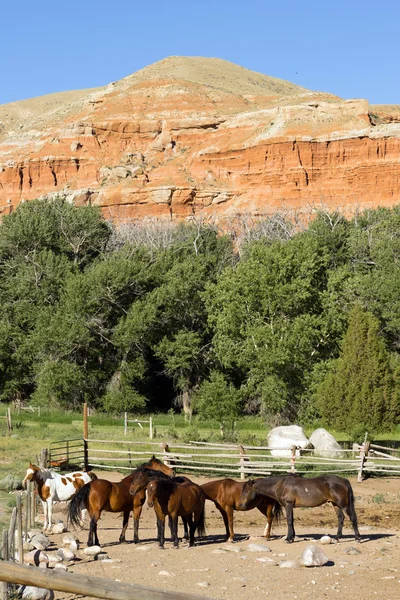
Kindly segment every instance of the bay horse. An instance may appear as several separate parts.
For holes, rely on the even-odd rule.
[[[98,478],[94,473],[81,471],[76,471],[62,475],[50,469],[38,467],[30,462],[23,483],[24,487],[28,481],[32,481],[37,484],[38,494],[43,506],[44,514],[44,531],[51,530],[52,524],[52,518],[53,502],[59,502],[68,501],[86,484]]]
[[[189,547],[194,546],[194,536],[197,529],[199,537],[205,535],[205,513],[204,509],[205,501],[205,495],[201,487],[189,480],[179,484],[172,479],[156,478],[152,478],[146,483],[143,477],[143,488],[147,487],[148,506],[154,507],[157,518],[157,523],[159,546],[163,549],[165,540],[165,517],[169,515],[170,519],[171,531],[175,548],[179,548],[178,531],[178,516],[182,517],[183,521],[187,523],[189,527]]]
[[[286,542],[293,543],[295,536],[293,511],[294,507],[317,507],[329,501],[334,506],[338,519],[337,539],[342,538],[342,533],[344,518],[343,510],[345,510],[351,521],[354,531],[356,541],[360,541],[353,491],[350,483],[347,479],[333,475],[329,475],[312,478],[304,478],[294,475],[285,475],[246,481],[244,485],[239,503],[242,510],[259,494],[275,499],[285,508],[288,528]]]
[[[123,512],[122,530],[119,539],[120,543],[126,542],[125,534],[128,524],[130,513],[133,509],[134,529],[134,543],[138,543],[139,539],[138,533],[139,523],[143,505],[146,498],[145,490],[133,496],[128,492],[132,482],[141,470],[150,469],[161,471],[170,478],[175,475],[174,471],[154,456],[118,483],[114,483],[104,479],[98,479],[83,486],[70,502],[68,510],[68,516],[72,524],[79,527],[82,522],[82,506],[86,507],[90,516],[90,526],[87,545],[92,546],[93,544],[100,545],[97,533],[97,523],[103,510],[109,512]]]
[[[201,485],[207,499],[213,501],[216,507],[222,515],[226,531],[226,541],[234,542],[233,517],[234,510],[247,511],[256,508],[267,518],[267,523],[263,535],[268,539],[270,538],[271,528],[273,519],[281,516],[282,511],[281,506],[277,500],[258,494],[243,507],[239,507],[239,503],[245,482],[238,482],[230,478],[211,481]]]
[[[139,468],[136,473],[136,475],[129,489],[129,493],[134,496],[138,493],[146,490],[151,480],[156,479],[168,479],[170,478],[161,471]],[[185,476],[180,475],[172,478],[174,482],[178,484],[185,483],[193,483],[190,479]],[[183,516],[182,518],[184,529],[184,539],[189,540],[189,533],[187,521]],[[173,528],[171,516],[169,519],[169,526],[172,534]]]

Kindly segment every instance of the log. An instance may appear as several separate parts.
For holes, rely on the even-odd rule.
[[[166,592],[134,584],[123,583],[112,580],[96,577],[91,577],[74,573],[59,573],[55,571],[43,570],[35,567],[0,561],[0,581],[40,587],[46,589],[55,590],[75,594],[113,600],[200,600],[199,596],[174,592]],[[204,600],[211,600],[209,597]]]

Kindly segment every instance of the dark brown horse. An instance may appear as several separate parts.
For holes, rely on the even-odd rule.
[[[257,495],[243,508],[239,508],[239,503],[245,482],[238,482],[230,478],[226,478],[221,480],[209,481],[201,486],[207,499],[213,501],[216,507],[220,512],[223,518],[226,531],[226,541],[234,542],[233,517],[233,510],[247,511],[256,508],[267,518],[267,524],[264,530],[264,536],[269,539],[271,531],[272,522],[274,518],[279,518],[281,514],[281,507],[278,501],[263,495]]]
[[[175,548],[179,546],[178,533],[178,518],[179,516],[189,525],[189,546],[194,546],[194,536],[197,529],[199,537],[205,535],[205,514],[204,509],[205,499],[205,495],[201,487],[190,481],[184,482],[179,484],[172,479],[153,478],[146,484],[148,499],[148,505],[153,506],[157,517],[158,538],[160,547],[164,547],[165,535],[165,517],[170,516],[171,531]]]
[[[144,493],[149,483],[154,479],[163,479],[170,478],[161,471],[159,471],[148,469],[138,469],[137,473],[130,486],[129,493],[134,496],[139,493],[140,494]],[[178,484],[185,483],[193,483],[190,479],[184,476],[174,476],[172,478],[174,482]],[[182,517],[184,528],[184,539],[189,540],[189,535],[188,524],[186,519]],[[171,531],[171,535],[173,538],[173,527],[172,518],[169,516],[169,526]]]
[[[350,482],[346,479],[333,475],[329,475],[313,478],[304,478],[292,475],[276,477],[262,478],[255,480],[250,480],[244,485],[239,505],[243,509],[259,494],[275,499],[285,507],[288,527],[286,542],[293,543],[295,535],[293,513],[294,507],[316,507],[328,502],[332,503],[338,516],[338,523],[337,540],[342,536],[344,517],[343,509],[345,510],[351,521],[354,531],[356,540],[359,541],[360,537],[354,503],[354,496]]]
[[[139,521],[146,496],[144,490],[133,497],[129,492],[132,481],[144,470],[148,469],[159,470],[171,478],[175,474],[172,469],[153,456],[148,462],[143,464],[131,474],[118,483],[114,483],[104,479],[98,479],[83,486],[69,503],[68,514],[71,523],[76,526],[81,526],[82,520],[81,516],[82,508],[86,507],[90,516],[90,527],[87,545],[99,544],[97,533],[97,523],[103,510],[110,512],[123,512],[123,526],[119,539],[119,543],[126,542],[125,535],[128,524],[130,513],[133,509],[134,527],[134,543],[139,541],[138,533]]]

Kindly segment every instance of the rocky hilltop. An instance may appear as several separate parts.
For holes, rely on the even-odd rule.
[[[101,206],[106,217],[118,220],[154,216],[180,219],[195,213],[222,217],[248,213],[259,215],[282,209],[308,210],[313,207],[343,208],[349,212],[361,207],[388,206],[400,202],[400,106],[370,105],[366,99],[344,100],[329,93],[315,92],[288,82],[257,73],[220,59],[193,57],[170,57],[102,88],[59,93],[0,106],[0,214],[7,214],[22,201],[58,193],[79,205],[87,203]]]

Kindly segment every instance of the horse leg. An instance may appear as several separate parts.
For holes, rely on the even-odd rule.
[[[189,532],[187,519],[186,517],[182,517],[182,521],[184,528],[184,532],[183,539],[188,540],[189,540]]]
[[[231,523],[229,523],[227,513],[219,504],[215,503],[216,508],[218,509],[221,514],[222,517],[224,522],[226,533],[226,540],[224,541],[229,541],[227,540],[233,541],[234,534],[233,531],[233,514],[232,516]],[[232,530],[232,539],[231,536],[231,528]]]
[[[263,535],[268,541],[270,538],[271,530],[273,518],[273,505],[269,504],[267,508],[266,514],[267,522]]]
[[[100,511],[94,511],[91,516],[90,523],[88,539],[87,545],[90,546],[96,545],[100,545],[99,540],[97,534],[97,523],[100,517]],[[93,539],[94,537],[94,541],[93,543]]]
[[[134,533],[134,542],[136,545],[139,541],[139,537],[138,533],[139,529],[139,523],[142,510],[142,504],[136,505],[136,507],[134,503],[133,509],[133,513]]]
[[[47,499],[46,504],[47,502],[48,519],[48,523],[47,527],[48,531],[50,531],[52,527],[52,510],[53,502],[51,497]]]
[[[334,508],[336,512],[338,519],[338,529],[336,538],[339,540],[342,536],[343,525],[344,521],[344,514],[342,508],[334,504]]]
[[[356,541],[360,541],[360,536],[361,538],[358,528],[358,523],[357,518],[354,507],[348,505],[345,509],[347,514],[349,517],[351,521],[353,528],[355,536]]]
[[[41,499],[44,515],[44,520],[43,531],[46,531],[47,527],[48,519],[48,506],[46,501],[42,501]]]
[[[293,512],[294,504],[293,502],[287,502],[285,506],[286,514],[288,529],[286,540],[287,543],[293,543],[295,537],[294,522]]]
[[[126,541],[125,535],[129,520],[130,510],[123,512],[123,526],[119,539],[119,543],[125,543]]]
[[[165,518],[164,514],[161,518],[157,515],[157,524],[158,534],[159,544],[160,548],[164,548],[165,536]]]
[[[193,547],[194,545],[194,539],[195,533],[197,526],[197,522],[193,522],[193,518],[192,514],[187,515],[187,519],[189,526],[189,547]]]
[[[173,516],[175,517],[171,517],[172,531],[172,536],[174,545],[174,549],[179,547],[178,530],[178,516]]]

